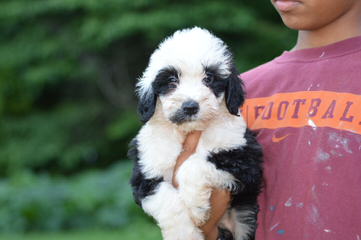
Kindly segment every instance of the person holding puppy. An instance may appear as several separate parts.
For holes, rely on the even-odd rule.
[[[285,239],[301,240],[312,239],[352,239],[361,240],[361,187],[361,114],[361,0],[271,0],[287,27],[298,30],[298,38],[294,48],[269,62],[241,75],[244,81],[248,98],[242,109],[243,117],[247,120],[249,127],[257,132],[259,141],[264,147],[264,188],[259,200],[260,208],[256,240]],[[215,189],[211,197],[212,211],[210,219],[202,228],[208,239],[213,240],[218,236],[216,225],[226,209],[230,198],[228,191]],[[184,142],[184,150],[177,160],[178,167],[195,151],[201,132],[192,132]]]

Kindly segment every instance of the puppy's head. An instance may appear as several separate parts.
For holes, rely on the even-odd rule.
[[[238,73],[233,63],[232,56],[224,42],[210,33],[209,31],[196,27],[195,28],[182,30],[176,32],[161,43],[158,48],[152,55],[148,66],[137,84],[138,92],[140,98],[139,111],[144,122],[148,121],[156,111],[161,111],[161,114],[168,120],[178,125],[186,124],[192,122],[203,122],[212,119],[217,113],[220,107],[225,104],[230,114],[237,115],[240,107],[244,100],[244,94],[241,81],[238,77]]]

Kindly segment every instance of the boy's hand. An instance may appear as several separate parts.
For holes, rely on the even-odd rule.
[[[217,225],[221,218],[224,214],[228,207],[230,200],[230,195],[229,191],[220,189],[214,189],[211,196],[210,200],[212,208],[211,211],[211,215],[209,219],[201,228],[206,237],[207,240],[216,240],[218,235]],[[178,184],[175,177],[178,169],[181,164],[190,156],[195,152],[201,133],[200,131],[195,131],[188,134],[183,144],[183,150],[179,156],[176,163],[172,180],[173,185],[177,188]]]
[[[173,186],[178,187],[178,182],[177,184],[175,175],[176,176],[179,166],[190,156],[195,152],[201,133],[201,131],[194,131],[190,133],[189,133],[186,138],[183,144],[183,150],[178,157],[177,160],[174,170],[173,176],[172,180]]]

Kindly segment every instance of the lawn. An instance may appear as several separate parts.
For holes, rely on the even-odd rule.
[[[134,223],[134,224],[118,230],[110,231],[102,230],[80,231],[68,232],[46,233],[39,233],[17,234],[0,234],[0,240],[161,240],[160,232],[158,228],[155,224],[144,221],[138,221]]]

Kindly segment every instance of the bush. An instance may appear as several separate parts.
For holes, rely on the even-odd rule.
[[[105,171],[89,171],[80,175],[65,179],[50,177],[45,175],[37,176],[30,174],[22,174],[0,182],[0,205],[5,207],[0,208],[0,231],[5,232],[13,232],[36,231],[44,230],[47,231],[55,231],[69,229],[79,229],[100,227],[103,228],[118,228],[127,224],[141,215],[144,216],[139,209],[134,204],[129,184],[130,170],[131,166],[130,162],[118,163],[113,167]]]

